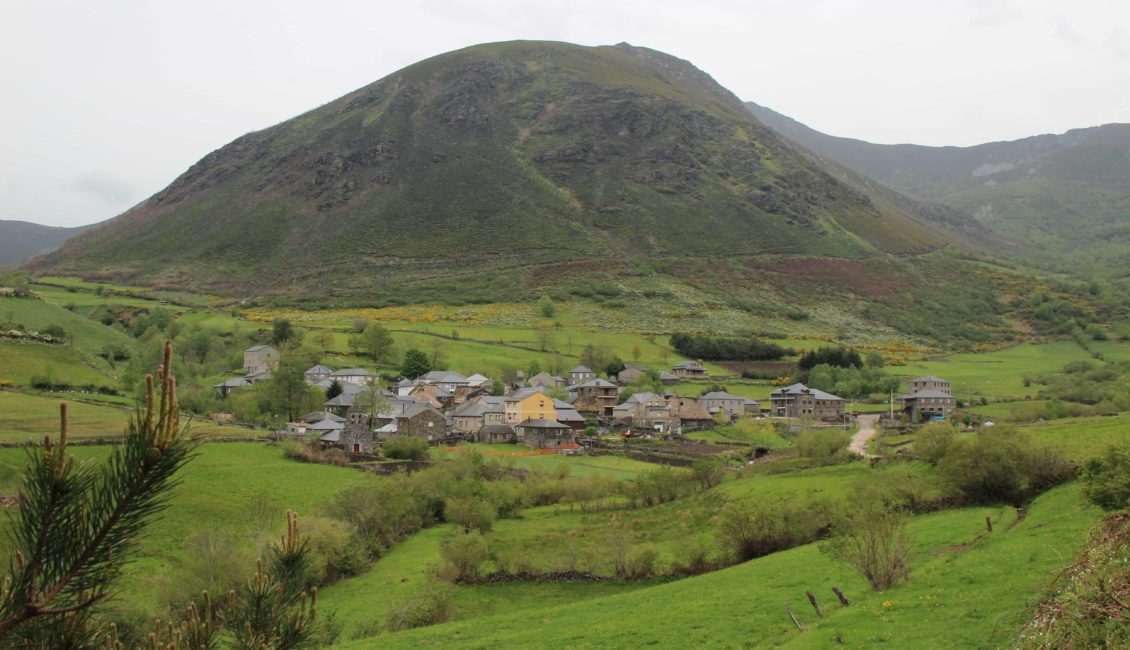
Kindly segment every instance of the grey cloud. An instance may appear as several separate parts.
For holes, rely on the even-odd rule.
[[[134,197],[136,193],[129,183],[103,171],[92,170],[83,173],[74,178],[68,186],[70,190],[79,193],[94,196],[109,206],[119,206]]]

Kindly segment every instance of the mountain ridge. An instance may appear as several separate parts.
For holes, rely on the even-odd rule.
[[[999,141],[964,147],[934,147],[910,144],[885,145],[822,133],[794,119],[752,102],[745,105],[762,123],[809,151],[920,200],[941,203],[975,216],[983,224],[1017,243],[1011,251],[1028,262],[1050,267],[1063,266],[1078,271],[1112,271],[1130,262],[1130,226],[1124,218],[1130,209],[1130,124],[1114,123],[1068,130],[1064,133],[1036,135],[1012,141]]]
[[[50,226],[19,220],[0,220],[0,268],[17,266],[37,255],[49,252],[59,247],[68,239],[94,226],[90,225],[71,227]]]
[[[948,223],[874,197],[807,160],[748,114],[737,97],[686,61],[653,50],[626,45],[585,47],[553,42],[517,41],[476,46],[426,59],[282,123],[243,136],[205,156],[152,198],[30,265],[37,270],[173,285],[191,285],[214,291],[308,295],[331,277],[338,294],[361,294],[418,277],[489,272],[492,266],[526,267],[587,259],[768,254],[826,255],[853,258],[934,250],[951,243]]]

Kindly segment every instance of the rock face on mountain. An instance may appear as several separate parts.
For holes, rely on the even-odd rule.
[[[1090,270],[1124,269],[1130,260],[1130,168],[1130,124],[1114,124],[1072,130],[1060,135],[1040,135],[1013,141],[988,143],[969,147],[932,147],[908,144],[886,145],[827,135],[765,107],[747,101],[746,106],[765,125],[817,155],[918,199],[942,203],[975,216],[982,224],[1023,245],[1015,250],[1030,262]]]
[[[160,193],[33,264],[36,269],[199,288],[238,295],[369,295],[413,283],[442,283],[504,270],[513,295],[526,295],[538,281],[537,268],[584,260],[789,254],[858,258],[929,250],[945,245],[962,225],[910,201],[899,202],[829,170],[797,151],[751,116],[739,100],[691,64],[662,53],[625,44],[593,48],[550,42],[512,42],[477,46],[428,59],[291,120],[242,137],[203,158]]]
[[[48,226],[17,220],[0,220],[0,268],[17,266],[34,256],[56,249],[69,238],[85,230],[87,226],[69,228]]]

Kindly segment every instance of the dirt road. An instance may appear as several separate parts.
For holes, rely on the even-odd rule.
[[[852,436],[849,446],[849,450],[854,453],[861,456],[869,456],[867,449],[867,444],[876,434],[875,424],[880,416],[876,415],[861,415],[855,418],[860,430]]]

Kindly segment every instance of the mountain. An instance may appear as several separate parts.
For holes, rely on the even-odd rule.
[[[0,220],[0,268],[17,266],[36,255],[54,250],[60,246],[69,238],[89,228],[85,226],[69,228],[46,226],[29,222],[10,220]]]
[[[749,101],[745,105],[763,124],[813,153],[923,201],[938,202],[975,216],[982,224],[1023,245],[1015,251],[1031,263],[1090,271],[1111,270],[1121,274],[1130,262],[1130,144],[1130,123],[1075,129],[1059,135],[1039,135],[1014,141],[989,143],[968,147],[933,147],[907,144],[883,145],[821,133],[793,119]]]
[[[958,239],[979,237],[977,224],[961,213],[901,197],[842,169],[833,169],[795,149],[751,116],[739,99],[690,63],[653,50],[627,45],[588,47],[552,42],[509,42],[476,46],[427,59],[289,121],[243,136],[204,157],[167,187],[134,208],[31,264],[36,270],[196,288],[244,296],[348,298],[377,302],[413,287],[413,301],[428,297],[429,286],[462,286],[462,298],[486,300],[522,297],[574,267],[643,259],[655,261],[770,255],[799,255],[859,259],[934,251]]]

